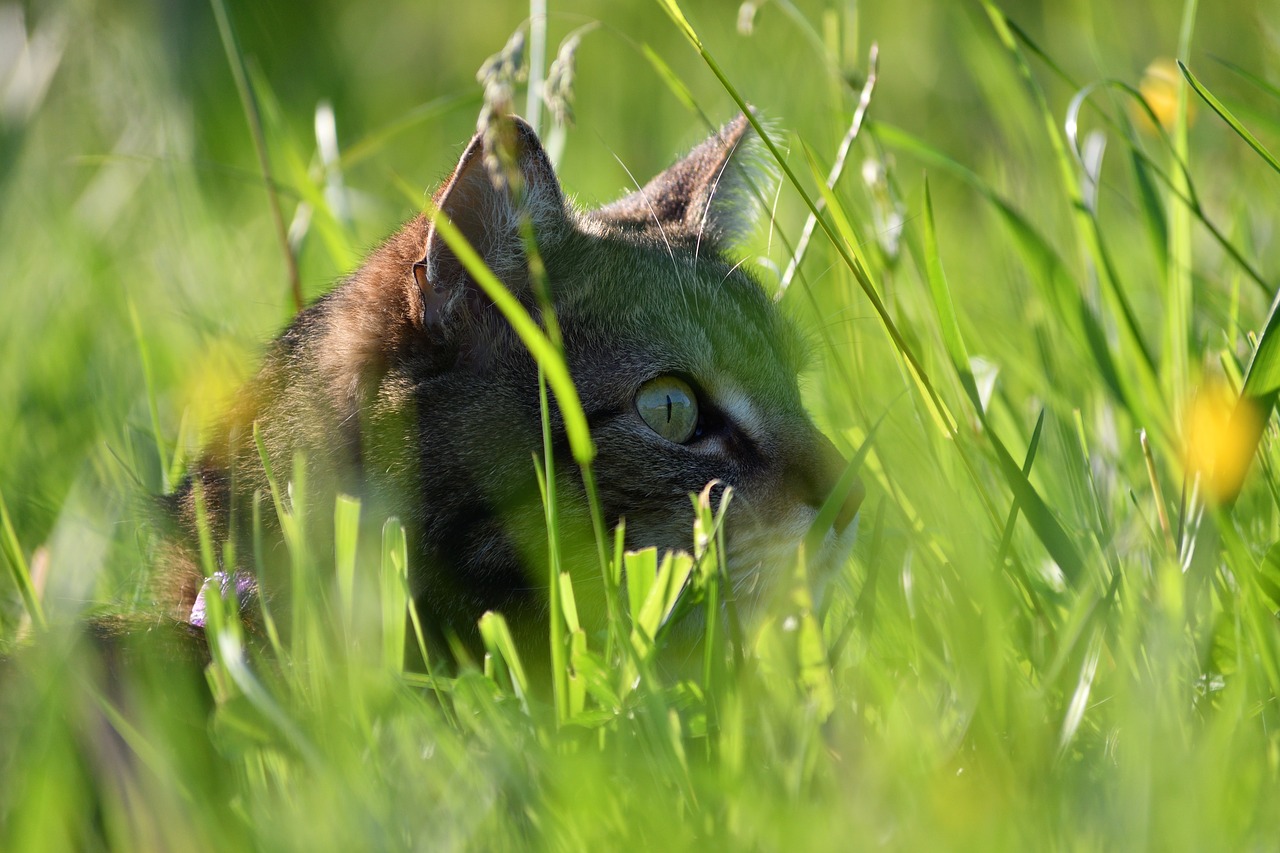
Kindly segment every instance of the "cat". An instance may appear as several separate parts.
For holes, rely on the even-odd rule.
[[[748,117],[740,116],[638,190],[597,210],[580,211],[567,198],[534,130],[516,117],[505,123],[507,179],[486,160],[484,134],[477,134],[432,200],[535,319],[541,318],[520,224],[526,216],[546,278],[565,353],[594,441],[600,505],[609,528],[624,520],[628,548],[691,549],[693,516],[690,498],[714,480],[734,490],[726,514],[727,562],[734,593],[743,600],[758,597],[786,567],[848,464],[801,405],[797,376],[805,361],[804,340],[745,267],[730,256],[756,219],[751,187],[761,178],[748,151],[755,141]],[[287,557],[277,543],[264,548],[266,565],[254,565],[251,516],[255,490],[268,495],[268,478],[253,433],[256,423],[265,453],[281,484],[289,479],[296,455],[305,461],[312,553],[323,557],[337,493],[360,496],[370,517],[397,516],[407,527],[411,594],[425,623],[473,637],[476,619],[497,610],[523,635],[546,635],[546,530],[533,461],[543,450],[537,365],[508,323],[450,248],[432,216],[424,212],[376,249],[357,272],[302,312],[279,337],[180,488],[164,500],[174,526],[161,559],[169,613],[186,628],[202,628],[211,583],[237,592],[247,619],[253,595],[287,596]],[[550,419],[565,560],[577,578],[599,577],[584,488],[553,401]],[[810,561],[834,565],[849,554],[863,489],[855,482]],[[230,539],[238,556],[209,582],[201,570],[198,523],[207,517],[215,556]],[[261,515],[271,536],[273,515],[269,498]],[[600,585],[579,580],[579,596]]]

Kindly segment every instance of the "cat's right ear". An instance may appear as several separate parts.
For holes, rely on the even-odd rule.
[[[453,174],[433,198],[436,216],[443,214],[496,275],[517,295],[528,287],[528,270],[520,222],[527,215],[538,245],[550,245],[567,228],[569,220],[558,178],[533,128],[516,116],[505,119],[493,135],[498,163],[486,163],[484,133],[478,133],[464,151]],[[423,258],[412,267],[423,298],[422,320],[425,326],[440,325],[460,306],[483,301],[470,274],[446,242],[433,215]]]
[[[759,143],[753,126],[745,114],[739,116],[636,191],[590,214],[594,218],[620,229],[653,233],[665,241],[680,239],[718,250],[726,250],[738,245],[754,226],[760,211],[757,200],[763,196],[757,186],[772,182],[765,161],[758,154]]]

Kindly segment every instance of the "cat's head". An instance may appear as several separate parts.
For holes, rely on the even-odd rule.
[[[594,466],[606,523],[625,519],[627,545],[690,550],[694,511],[689,496],[715,481],[734,490],[727,514],[727,547],[733,587],[744,601],[757,596],[772,577],[787,570],[847,462],[815,426],[802,405],[797,379],[806,351],[796,330],[745,267],[730,257],[738,238],[752,226],[759,175],[746,154],[754,131],[741,116],[637,191],[603,208],[583,213],[566,200],[536,133],[518,119],[510,126],[509,175],[497,181],[486,166],[481,135],[466,150],[452,176],[435,196],[435,204],[536,319],[541,317],[520,222],[527,217],[549,288],[569,367],[598,451]],[[388,379],[412,390],[420,455],[411,488],[424,498],[417,515],[426,566],[417,586],[422,599],[460,601],[455,607],[521,607],[509,589],[545,587],[546,538],[531,458],[542,450],[536,364],[507,323],[452,250],[435,225],[413,270],[419,323],[432,344],[431,368],[409,364]],[[589,570],[594,562],[581,478],[570,457],[561,419],[551,406],[566,555]],[[830,528],[811,537],[810,563],[831,564],[845,558],[851,545],[862,487],[855,485],[841,503]]]

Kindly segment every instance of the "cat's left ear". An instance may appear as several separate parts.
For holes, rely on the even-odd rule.
[[[757,198],[766,176],[755,149],[758,139],[746,115],[740,115],[653,179],[642,188],[592,213],[592,217],[626,230],[657,231],[668,239],[688,240],[712,249],[728,249],[747,236],[756,224],[759,208]]]
[[[456,228],[499,279],[517,294],[528,286],[527,262],[521,230],[522,218],[528,216],[538,245],[550,245],[570,224],[558,178],[532,126],[513,115],[494,128],[496,139],[490,147],[502,150],[487,152],[482,132],[477,134],[463,153],[452,176],[434,196],[435,206]],[[469,296],[475,296],[476,287],[469,272],[449,246],[433,219],[429,229],[425,254],[412,268],[423,298],[423,321],[428,324],[439,322]],[[499,163],[486,163],[486,155],[499,156]]]

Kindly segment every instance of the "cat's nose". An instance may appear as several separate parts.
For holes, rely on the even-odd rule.
[[[797,464],[788,473],[789,485],[804,502],[818,511],[835,492],[840,491],[844,493],[832,526],[837,534],[843,533],[854,521],[865,496],[865,487],[855,472],[848,472],[849,476],[845,477],[849,462],[825,436],[816,432],[813,445]]]

